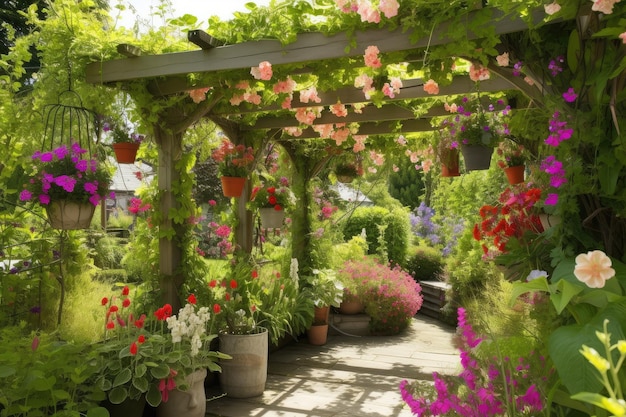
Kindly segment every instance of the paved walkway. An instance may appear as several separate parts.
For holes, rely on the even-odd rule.
[[[223,397],[207,403],[207,416],[216,417],[356,417],[410,417],[411,413],[402,401],[398,388],[399,383],[404,379],[431,379],[432,372],[454,374],[458,372],[458,351],[451,345],[455,329],[434,319],[418,314],[407,331],[400,335],[388,337],[354,337],[332,332],[325,346],[312,346],[304,339],[270,354],[266,390],[262,396],[248,399],[235,399]],[[209,390],[208,395],[220,395],[218,386]]]

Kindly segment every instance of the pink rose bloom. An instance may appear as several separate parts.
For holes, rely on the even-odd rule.
[[[332,114],[338,117],[346,117],[348,113],[345,105],[339,102],[330,107],[330,110]]]
[[[265,80],[270,80],[273,74],[272,69],[271,63],[267,61],[262,61],[258,67],[252,67],[250,72],[252,76],[256,79]]]
[[[309,87],[311,88],[300,91],[300,102],[305,103],[313,102],[318,103],[322,102],[318,95],[318,93],[316,87]]]
[[[534,85],[534,81],[529,77],[527,75],[524,79],[524,80],[527,84],[531,86]]]
[[[250,87],[249,81],[245,80],[244,81],[240,81],[236,84],[234,88],[236,89],[243,90],[248,90]]]
[[[353,147],[353,152],[357,153],[358,152],[363,151],[365,148],[365,142],[368,136],[364,135],[356,135],[352,137],[355,141],[355,145]]]
[[[621,0],[592,0],[594,4],[593,3],[592,10],[594,11],[598,11],[605,14],[611,14],[613,11],[614,4],[619,2]]]
[[[457,113],[458,109],[458,107],[454,102],[452,105],[448,105],[448,103],[445,103],[444,105],[444,109],[449,112],[452,113]]]
[[[247,93],[244,93],[244,100],[252,104],[259,105],[261,102],[261,96],[255,92],[251,92]]]
[[[398,12],[399,6],[399,4],[397,0],[380,0],[379,7],[380,12],[381,12],[386,16],[384,17],[390,18],[396,16]]]
[[[229,101],[231,105],[236,106],[237,106],[242,103],[244,98],[243,95],[234,95]]]
[[[281,106],[281,108],[287,110],[292,108],[292,97],[287,97],[282,101]]]
[[[284,93],[292,93],[296,86],[296,82],[288,76],[286,80],[278,81],[273,87],[273,92],[277,94]]]
[[[606,281],[615,275],[615,270],[611,267],[612,263],[610,258],[603,252],[599,250],[595,250],[579,255],[575,258],[576,265],[574,269],[574,274],[578,280],[584,283],[591,288],[600,288],[604,287]]]
[[[373,7],[369,0],[362,0],[358,2],[358,7],[357,12],[360,16],[362,22],[376,23],[380,23],[380,13],[377,9]]]
[[[488,69],[480,65],[476,65],[472,64],[470,67],[469,72],[469,76],[472,81],[481,81],[486,80],[490,78],[490,73]]]
[[[320,138],[326,139],[331,137],[331,135],[333,132],[334,128],[333,124],[318,124],[318,125],[311,126],[313,130],[320,135]]]
[[[438,94],[439,92],[439,88],[438,83],[431,79],[430,79],[424,84],[423,88],[426,93],[431,94]]]
[[[552,15],[560,11],[561,7],[555,0],[553,3],[549,4],[545,4],[544,7],[545,13],[548,15]]]
[[[378,58],[379,50],[377,47],[372,45],[367,47],[365,51],[364,57],[364,61],[366,66],[372,68],[379,68],[383,65]]]
[[[189,94],[195,104],[199,103],[205,100],[206,98],[206,94],[209,90],[210,88],[206,87],[208,88],[202,88],[196,89],[189,91]]]
[[[393,88],[388,84],[390,83],[385,83],[382,88],[382,91],[384,95],[390,98],[394,98],[395,97],[395,93]]]
[[[303,132],[301,128],[297,127],[287,127],[283,129],[286,133],[294,137],[298,137],[302,135]]]
[[[355,77],[354,86],[354,87],[359,88],[370,88],[373,84],[373,78],[366,74],[360,74],[356,79]]]
[[[505,67],[509,65],[509,54],[508,52],[504,52],[496,57],[496,59],[498,66],[500,66]]]
[[[335,140],[337,146],[341,146],[341,144],[347,140],[350,134],[350,130],[349,129],[344,127],[336,130],[331,134],[331,139]]]
[[[626,32],[624,32],[620,34],[619,37],[622,40],[623,44],[626,44]]]

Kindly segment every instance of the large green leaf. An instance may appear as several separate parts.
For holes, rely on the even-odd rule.
[[[604,348],[596,335],[596,331],[603,331],[603,320],[609,320],[608,329],[613,341],[624,339],[624,327],[626,323],[621,322],[626,315],[626,303],[613,303],[602,310],[588,323],[560,327],[551,334],[548,345],[549,351],[560,378],[565,386],[571,394],[582,392],[598,392],[603,388],[597,371],[580,353],[583,344],[593,348],[600,352],[604,352]]]
[[[124,387],[114,387],[109,393],[109,401],[114,404],[121,404],[128,396],[128,392],[126,388]]]
[[[110,415],[109,411],[106,408],[102,407],[96,407],[88,410],[86,416],[89,417],[109,417]]]
[[[554,287],[559,291],[553,291],[550,297],[553,304],[558,314],[560,314],[567,306],[573,297],[585,289],[580,285],[575,285],[564,279],[558,281]]]
[[[140,377],[133,378],[132,385],[136,388],[141,392],[145,392],[148,391],[149,383],[147,378],[141,377]]]
[[[163,364],[160,364],[159,366],[150,369],[150,372],[153,377],[157,379],[162,379],[167,378],[170,374],[170,369],[167,365]]]
[[[512,306],[514,305],[518,298],[520,296],[528,292],[532,292],[541,291],[548,293],[550,292],[550,288],[547,281],[546,277],[539,277],[541,278],[534,279],[528,282],[520,282],[518,281],[513,284],[509,301],[509,305]]]
[[[146,401],[153,407],[157,407],[161,402],[162,398],[161,393],[156,385],[152,384],[149,389],[146,395]]]
[[[117,374],[113,382],[113,387],[118,387],[130,381],[132,374],[131,370],[127,368],[126,368],[121,371],[121,372]]]

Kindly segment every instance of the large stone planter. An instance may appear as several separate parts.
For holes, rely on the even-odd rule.
[[[233,358],[219,361],[222,370],[219,376],[222,389],[228,397],[239,398],[248,398],[261,395],[264,391],[267,378],[268,352],[268,329],[259,327],[259,333],[243,335],[236,335],[225,333],[219,335],[220,344],[219,351],[229,355]]]
[[[207,369],[199,369],[185,377],[188,388],[184,391],[176,389],[169,392],[167,401],[162,403],[156,408],[156,417],[177,417],[181,416],[190,417],[204,417],[206,413],[206,396],[204,382],[207,375]]]

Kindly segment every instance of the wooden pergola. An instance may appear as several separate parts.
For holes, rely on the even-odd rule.
[[[435,29],[431,37],[412,42],[410,32],[403,32],[402,28],[391,30],[379,29],[357,32],[350,39],[345,33],[328,36],[318,33],[304,33],[293,43],[284,46],[277,40],[263,40],[223,46],[203,31],[190,31],[187,39],[199,47],[194,51],[156,55],[145,55],[139,50],[129,45],[120,45],[117,49],[124,58],[89,64],[87,68],[87,83],[120,86],[140,79],[146,81],[146,91],[156,99],[207,86],[190,83],[187,75],[194,73],[214,73],[254,67],[263,61],[269,61],[274,68],[284,65],[315,62],[361,56],[369,45],[376,45],[382,54],[401,51],[417,51],[449,42],[445,35],[449,23]],[[281,141],[290,141],[291,137],[281,132],[283,128],[297,125],[295,119],[277,106],[261,106],[254,110],[266,114],[258,118],[253,126],[239,124],[233,113],[219,113],[217,104],[223,98],[218,95],[198,104],[193,112],[184,114],[175,107],[162,112],[154,128],[155,137],[159,152],[158,185],[163,194],[160,209],[165,213],[176,206],[171,184],[178,178],[174,166],[182,151],[182,138],[185,130],[201,119],[208,117],[219,125],[235,143],[240,139],[231,135],[242,135],[251,130],[264,130],[269,137],[279,135]],[[433,130],[430,118],[447,114],[443,108],[433,108],[417,118],[414,112],[398,105],[398,101],[430,99],[434,97],[423,91],[423,81],[419,79],[404,80],[401,92],[393,99],[387,98],[381,107],[366,106],[361,113],[351,113],[346,117],[339,118],[329,113],[315,120],[314,124],[344,123],[359,122],[359,135],[376,135],[408,133]],[[541,79],[532,86],[518,77],[514,77],[510,69],[489,65],[490,71],[498,76],[481,82],[480,88],[484,93],[518,89],[531,99],[539,98],[544,94]],[[172,241],[164,238],[160,240],[160,270],[162,275],[172,277],[163,296],[174,301],[180,280],[174,276],[181,263],[181,252]],[[339,100],[344,104],[362,103],[366,101],[361,91],[351,86],[345,86],[337,90],[320,93],[321,102],[314,106],[331,106]],[[494,30],[497,36],[528,30],[528,25],[517,17],[504,16],[498,10],[491,10]],[[242,197],[238,207],[240,223],[236,237],[243,250],[252,248],[252,220]],[[462,94],[472,92],[476,85],[467,77],[458,77],[450,85],[440,88],[439,96]],[[298,139],[320,137],[310,127]],[[541,23],[545,14],[541,9],[533,18],[535,24]],[[311,106],[300,102],[296,94],[293,101],[293,108]],[[483,13],[485,9],[469,12],[467,21],[471,21],[476,13]],[[163,226],[176,227],[168,219]],[[468,30],[468,39],[478,38]],[[239,108],[238,113],[247,111]]]

